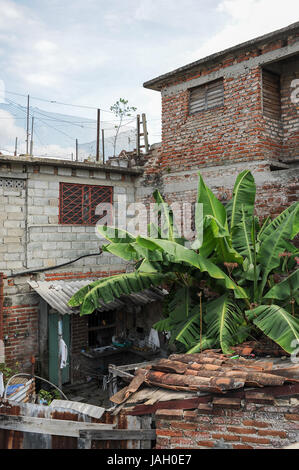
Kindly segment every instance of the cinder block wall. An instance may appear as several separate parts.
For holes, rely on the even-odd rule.
[[[30,370],[31,366],[30,360],[33,355],[38,361],[39,351],[39,297],[28,285],[27,280],[46,280],[46,281],[103,277],[126,271],[127,267],[124,261],[107,253],[97,256],[87,257],[62,268],[54,268],[57,265],[68,262],[86,254],[97,253],[104,240],[97,237],[94,226],[66,225],[59,225],[59,182],[107,186],[113,187],[113,204],[116,209],[119,195],[126,195],[128,203],[134,202],[135,194],[134,172],[112,171],[108,167],[101,170],[67,166],[49,161],[47,165],[20,158],[20,162],[12,158],[10,159],[0,159],[0,269],[7,277],[4,287],[4,328],[6,363],[14,368],[17,361],[21,370]],[[53,269],[44,273],[19,276],[10,279],[11,274],[35,269],[52,267]]]
[[[197,409],[191,410],[176,409],[158,410],[156,414],[156,430],[157,436],[156,449],[208,449],[225,447],[235,449],[259,449],[282,448],[299,441],[299,407],[297,398],[281,400],[268,400],[268,405],[253,397],[244,400],[228,398],[222,398],[220,404],[212,403],[200,404]]]

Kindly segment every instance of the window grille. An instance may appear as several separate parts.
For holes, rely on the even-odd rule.
[[[97,206],[101,203],[112,203],[113,193],[113,188],[108,186],[88,185],[66,183],[62,182],[60,185],[60,201],[59,224],[86,225],[94,225],[106,214],[100,215],[96,215],[95,212]]]
[[[189,102],[189,114],[193,114],[210,109],[224,105],[224,98],[223,79],[221,79],[190,89]]]
[[[263,108],[263,114],[268,117],[276,120],[280,120],[281,114],[281,100],[280,79],[279,75],[269,71],[263,69],[262,76],[262,86]]]
[[[13,190],[11,191],[17,190],[21,190],[25,188],[25,182],[23,179],[7,178],[3,177],[5,178],[0,178],[0,188],[2,188],[5,190]]]

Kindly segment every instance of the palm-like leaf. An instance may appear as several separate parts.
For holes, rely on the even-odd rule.
[[[260,287],[259,294],[260,298],[262,297],[263,291],[266,284],[269,273],[280,264],[279,254],[285,251],[286,244],[286,240],[291,239],[298,233],[298,229],[299,219],[298,221],[299,204],[292,210],[287,212],[287,216],[286,214],[279,223],[272,225],[271,230],[269,230],[270,225],[265,229],[260,246],[258,258],[263,270],[263,276]]]
[[[277,305],[262,305],[252,310],[246,311],[246,316],[266,335],[281,346],[285,351],[291,354],[294,349],[295,339],[298,346],[299,338],[299,319],[294,317],[281,307]]]
[[[207,338],[214,338],[216,343],[218,343],[224,353],[232,353],[231,346],[242,341],[247,337],[248,333],[242,313],[238,306],[230,300],[226,294],[207,304],[206,309],[205,321],[208,326],[206,333]]]
[[[170,273],[167,275],[159,273],[128,273],[130,274],[125,274],[108,277],[94,282],[82,288],[70,299],[69,306],[76,307],[80,306],[80,314],[89,314],[101,307],[101,302],[107,304],[124,295],[139,292],[154,286],[158,286],[162,283],[167,280],[173,279],[174,276]]]
[[[228,216],[230,223],[230,230],[232,231],[235,226],[241,222],[242,216],[242,210],[246,211],[249,216],[253,216],[255,199],[256,187],[254,179],[250,171],[248,170],[244,170],[237,176],[234,187],[233,192],[233,196],[231,201],[227,208]]]
[[[284,300],[289,298],[294,295],[298,295],[299,289],[299,269],[296,269],[292,274],[282,281],[271,288],[264,297],[265,299],[269,299]]]

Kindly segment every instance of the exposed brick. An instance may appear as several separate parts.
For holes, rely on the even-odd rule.
[[[215,433],[217,434],[212,434],[212,438],[215,439],[222,439],[226,441],[240,441],[240,436],[231,435],[227,434],[221,434]]]
[[[242,421],[244,426],[251,426],[261,428],[266,428],[270,425],[268,423],[260,422],[261,421],[249,420],[244,420]]]
[[[179,418],[183,419],[183,410],[162,409],[161,409],[158,409],[156,412],[156,417],[166,419],[172,419],[174,418],[179,419]]]
[[[199,404],[198,407],[198,413],[201,414],[211,414],[212,412],[212,405],[208,404]]]
[[[221,398],[215,397],[212,402],[213,406],[214,407],[221,408],[225,408],[240,409],[241,407],[241,399],[239,398],[225,398],[219,397]]]
[[[286,438],[287,436],[286,432],[282,431],[272,430],[259,430],[258,433],[258,435],[265,436],[277,436],[282,438]]]
[[[299,414],[285,414],[285,418],[288,420],[295,421],[299,421]]]
[[[249,391],[245,393],[245,398],[248,403],[265,404],[274,404],[275,401],[273,396],[270,396],[265,393],[259,392],[255,392]]]
[[[264,438],[253,437],[249,436],[242,436],[241,439],[242,442],[248,442],[260,444],[269,444],[272,442],[268,439]]]
[[[157,436],[161,436],[163,437],[167,436],[174,437],[179,437],[183,435],[183,432],[181,431],[177,431],[165,429],[162,430],[158,429],[156,431]]]
[[[256,429],[252,428],[246,428],[234,427],[228,426],[227,429],[230,433],[231,432],[238,434],[253,434],[257,433]]]

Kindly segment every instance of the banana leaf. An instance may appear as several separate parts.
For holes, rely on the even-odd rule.
[[[294,349],[293,345],[297,342],[297,346],[299,342],[299,319],[294,317],[279,305],[262,305],[252,310],[246,311],[245,313],[248,319],[252,321],[264,334],[281,346],[284,350],[290,354],[292,353]]]
[[[127,295],[136,292],[140,292],[145,289],[149,288],[153,286],[157,286],[166,281],[173,280],[175,276],[171,273],[167,274],[155,273],[134,273],[124,274],[108,277],[94,282],[82,288],[69,300],[68,304],[73,307],[77,307],[80,306],[80,314],[82,315],[91,313],[101,306],[99,300],[107,304],[124,295]]]
[[[299,289],[299,269],[297,269],[285,279],[279,283],[275,285],[268,291],[264,297],[266,299],[286,300],[294,295],[298,295]]]
[[[256,192],[256,187],[254,179],[250,171],[248,170],[244,170],[237,176],[234,187],[233,192],[233,196],[230,204],[227,209],[228,215],[230,222],[230,231],[232,232],[233,228],[238,224],[239,224],[242,218],[242,206],[248,215],[248,216],[252,216],[254,211],[255,196]]]
[[[211,302],[206,305],[205,321],[208,326],[206,333],[206,337],[215,339],[215,344],[219,345],[224,353],[228,354],[232,353],[231,346],[239,343],[245,340],[248,335],[248,330],[242,313],[237,304],[232,302],[226,293],[224,295]]]

